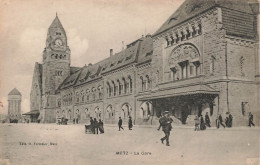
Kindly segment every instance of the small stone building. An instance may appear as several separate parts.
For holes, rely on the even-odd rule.
[[[20,92],[15,88],[13,90],[9,92],[8,97],[8,117],[10,121],[11,122],[15,120],[19,121],[20,120],[22,116],[21,115],[21,106],[22,96]]]

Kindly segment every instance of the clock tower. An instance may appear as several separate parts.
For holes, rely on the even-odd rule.
[[[56,97],[55,92],[60,85],[70,74],[70,51],[69,47],[67,43],[67,37],[64,29],[57,15],[56,16],[49,28],[46,41],[46,46],[43,52],[42,76],[42,107],[40,113],[41,122],[55,122],[56,118]]]

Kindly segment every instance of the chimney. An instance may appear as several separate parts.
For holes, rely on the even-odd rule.
[[[113,49],[110,49],[110,56],[114,55],[113,54]]]

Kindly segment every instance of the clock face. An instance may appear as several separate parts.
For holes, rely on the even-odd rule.
[[[62,41],[60,39],[56,39],[58,40],[55,40],[55,45],[58,46],[62,46]]]

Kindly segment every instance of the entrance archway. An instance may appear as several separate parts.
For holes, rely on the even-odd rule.
[[[126,103],[122,105],[121,112],[121,117],[124,119],[130,117],[128,116],[132,116],[132,109],[130,105],[131,104]]]
[[[142,103],[140,107],[139,114],[139,118],[143,119],[147,119],[151,116],[153,115],[153,105],[150,103],[152,102],[146,101]]]
[[[112,105],[109,105],[106,109],[106,119],[109,119],[114,118],[114,111]]]
[[[98,121],[98,119],[101,119],[102,115],[101,117],[102,113],[101,115],[101,110],[98,108],[100,107],[96,107],[94,111],[95,113],[95,117]]]

